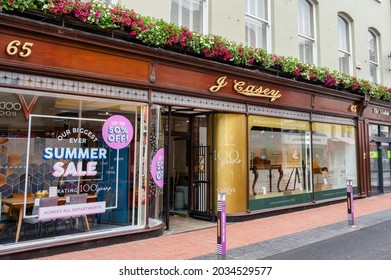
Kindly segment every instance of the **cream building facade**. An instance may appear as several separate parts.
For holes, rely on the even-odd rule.
[[[298,58],[310,62],[322,67],[327,67],[332,70],[336,70],[387,86],[391,86],[390,62],[391,42],[390,32],[391,20],[391,8],[390,1],[372,0],[237,0],[156,0],[142,1],[127,0],[118,2],[140,14],[175,22],[192,28],[191,22],[200,20],[203,27],[196,32],[215,34],[234,41],[266,49],[270,53]],[[190,16],[186,21],[185,14]],[[255,42],[249,37],[255,37]],[[174,14],[179,14],[179,22],[178,17]]]

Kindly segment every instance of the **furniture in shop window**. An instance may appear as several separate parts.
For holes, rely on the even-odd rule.
[[[315,175],[322,175],[323,179],[323,181],[320,185],[319,182],[319,176],[317,178],[317,186],[324,185],[329,185],[329,180],[327,177],[327,176],[329,173],[329,171],[327,167],[320,167],[316,160],[313,160],[312,163],[313,174]]]
[[[8,238],[9,237],[11,233],[16,226],[16,221],[10,214],[10,207],[2,203],[2,194],[0,191],[0,236],[1,236],[6,233],[7,233]]]
[[[279,176],[277,184],[277,188],[278,192],[281,192],[280,188],[280,184],[283,176],[283,172],[282,167],[280,164],[271,164],[270,160],[264,159],[260,159],[259,157],[255,157],[252,164],[251,169],[253,172],[254,176],[254,180],[252,186],[252,191],[255,196],[256,194],[255,189],[256,183],[259,177],[258,170],[269,170],[269,188],[271,193],[272,191],[272,170],[278,170],[279,174]]]
[[[286,185],[285,191],[286,190],[290,191],[289,187],[290,181],[292,177],[293,173],[295,173],[294,179],[294,183],[293,190],[296,190],[296,182],[297,182],[299,186],[301,182],[300,179],[300,172],[301,170],[302,178],[302,189],[306,190],[307,189],[306,180],[306,165],[304,160],[301,161],[301,166],[299,166],[296,162],[295,166],[291,167],[292,169],[290,176]]]
[[[80,194],[72,194],[66,195],[65,200],[65,205],[69,205],[82,204],[87,203],[88,194],[87,193],[84,193]],[[65,223],[70,225],[70,228],[75,229],[75,225],[76,221],[80,218],[82,224],[83,230],[84,232],[85,228],[84,224],[86,224],[86,227],[88,231],[90,230],[88,220],[86,215],[82,215],[80,216],[73,216],[63,219],[60,220],[65,222]]]
[[[15,218],[16,218],[17,222],[17,225],[15,242],[18,242],[19,240],[23,217],[25,206],[28,208],[33,207],[34,203],[34,197],[27,197],[26,203],[25,205],[24,198],[25,197],[19,197],[14,195],[10,198],[3,198],[3,204],[7,205],[10,209],[10,215]]]
[[[21,230],[24,211],[25,207],[28,209],[29,208],[33,208],[35,200],[35,197],[33,197],[27,196],[27,198],[25,202],[24,199],[24,193],[23,196],[19,197],[3,198],[3,204],[9,206],[12,210],[13,208],[13,212],[17,212],[14,210],[16,210],[20,211],[18,215],[16,215],[17,219],[17,225],[15,241],[17,243],[19,240]],[[58,205],[62,205],[65,201],[66,197],[58,197]],[[87,200],[95,200],[96,202],[97,196],[94,194],[90,194],[92,195],[88,195]]]
[[[42,232],[42,227],[46,227],[47,232],[51,226],[52,227],[54,235],[55,235],[56,229],[55,220],[53,219],[41,219],[38,217],[39,211],[40,208],[56,206],[58,205],[58,198],[59,197],[55,196],[53,197],[48,197],[38,198],[36,202],[34,204],[32,212],[32,217],[29,217],[23,218],[23,223],[25,226],[25,238],[26,236],[27,230],[33,226],[37,231],[37,238],[41,236]],[[38,226],[38,228],[35,227]]]
[[[5,215],[3,214],[8,214],[8,210],[5,205],[3,207],[2,200],[2,194],[0,191],[0,222],[4,221],[7,218],[3,216]]]
[[[109,207],[113,207],[115,204],[115,189],[111,188],[112,189],[108,190],[105,196],[106,207],[106,211],[108,213],[109,217],[109,225],[111,225],[111,223],[114,223],[114,215],[113,208],[109,209],[107,209]]]
[[[16,219],[18,219],[19,212],[17,207],[15,210],[14,207],[11,207],[10,212],[11,215]],[[23,193],[16,193],[12,194],[12,196],[13,199],[17,199],[24,200],[25,194]],[[29,205],[31,206],[27,207],[26,213],[29,215],[31,215],[33,209],[33,205]],[[27,195],[26,195],[28,200],[30,199],[34,199],[35,197],[36,196],[32,193],[27,193]],[[15,211],[16,210],[18,211]]]
[[[87,221],[89,226],[93,227],[96,222],[96,214],[91,214],[93,215],[88,215],[87,217]],[[94,194],[89,194],[87,197],[87,203],[92,203],[97,201],[97,196]]]
[[[25,194],[23,193],[15,193],[11,195],[13,196],[11,197],[16,198],[24,198]],[[36,196],[32,193],[27,193],[27,196],[28,198],[31,197],[29,198],[34,197]]]
[[[285,190],[289,190],[288,189],[293,173],[295,173],[294,179],[294,183],[293,190],[296,190],[296,181],[299,185],[300,183],[300,175],[299,171],[300,167],[293,167],[288,180],[286,185]]]

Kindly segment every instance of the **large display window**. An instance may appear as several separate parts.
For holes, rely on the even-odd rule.
[[[353,126],[313,122],[312,126],[313,156],[312,165],[314,177],[314,182],[315,200],[326,199],[346,195],[346,190],[347,180],[352,180],[357,193],[357,169],[356,146],[356,130]]]
[[[146,190],[156,189],[153,185],[160,184],[160,180],[148,180],[149,160],[153,160],[148,151],[150,139],[159,139],[154,134],[159,132],[155,129],[149,131],[149,106],[132,102],[55,94],[3,91],[1,94],[3,107],[0,119],[0,191],[2,199],[2,223],[0,227],[0,244],[4,245],[19,242],[44,238],[67,236],[97,231],[114,230],[125,226],[139,228],[146,225]],[[149,209],[154,213],[161,213],[161,204],[152,203],[157,209]],[[161,126],[159,118],[153,118],[155,128]],[[154,154],[161,145],[156,141]],[[154,111],[160,111],[157,106]],[[159,218],[159,214],[152,217]]]
[[[312,184],[311,183],[310,156],[311,152],[310,137],[310,126],[309,122],[276,118],[255,116],[249,116],[249,136],[250,168],[249,172],[250,210],[253,210],[277,207],[311,201]]]
[[[269,117],[249,116],[249,184],[250,210],[257,210],[328,199],[346,196],[347,181],[352,180],[355,193],[357,193],[356,132],[354,126],[293,120]]]

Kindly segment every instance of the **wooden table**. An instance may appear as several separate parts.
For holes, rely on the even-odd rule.
[[[16,243],[19,241],[23,218],[25,207],[33,207],[35,202],[36,197],[27,197],[26,204],[24,202],[24,197],[22,198],[3,198],[3,203],[11,208],[11,210],[18,209],[19,209],[18,222],[15,241]],[[58,199],[59,204],[63,204],[66,200],[66,196],[63,196]],[[84,216],[86,225],[88,231],[90,231],[90,228],[88,222],[87,216]],[[91,200],[96,199],[96,195],[88,195],[87,200]]]
[[[255,196],[256,194],[255,189],[256,183],[259,177],[258,170],[269,170],[269,184],[270,192],[272,192],[272,170],[278,170],[279,174],[279,178],[277,184],[278,193],[279,192],[281,192],[280,187],[280,183],[282,179],[283,175],[283,173],[282,166],[278,164],[261,164],[257,165],[253,165],[251,168],[254,174],[254,180],[252,186],[252,191]]]

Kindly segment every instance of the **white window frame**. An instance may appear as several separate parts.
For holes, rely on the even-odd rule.
[[[104,3],[115,5],[118,4],[118,0],[104,0]],[[84,0],[86,1],[88,0]]]
[[[255,21],[266,25],[266,51],[269,52],[271,51],[271,5],[270,0],[266,0],[267,11],[266,12],[266,19],[263,19],[249,13],[247,13],[247,7],[249,3],[250,0],[246,0],[246,13],[245,11],[246,23],[250,21],[254,22]],[[258,2],[255,1],[256,6]],[[257,47],[262,47],[260,46],[254,46]]]
[[[340,18],[346,22],[347,24],[348,29],[347,40],[350,49],[345,50],[340,48],[339,45],[340,41],[339,43],[340,36],[339,32],[340,28],[338,23],[338,54],[340,54],[348,55],[349,59],[348,64],[349,70],[348,68],[348,73],[344,73],[349,75],[353,75],[353,53],[352,34],[352,24],[350,20],[345,16],[341,14],[338,14],[338,18],[336,19]],[[340,62],[339,65],[340,72],[342,72]],[[339,59],[339,55],[338,56],[338,61]]]
[[[183,3],[190,2],[198,2],[202,3],[202,20],[201,25],[202,23],[202,31],[201,29],[199,33],[206,34],[208,34],[208,1],[210,0],[176,0],[176,1],[181,8],[183,5]],[[182,13],[178,13],[178,23],[175,23],[181,26],[185,26],[182,22]],[[170,19],[172,18],[171,11],[172,13],[172,8],[171,8],[173,0],[172,0],[168,3],[170,3],[169,10],[170,15]],[[192,26],[187,26],[191,32],[196,30],[193,30]],[[192,23],[193,25],[193,21],[192,19]]]
[[[368,31],[368,33],[372,35],[376,42],[376,50],[375,48],[376,54],[376,61],[371,60],[371,57],[368,58],[369,66],[374,66],[376,70],[375,73],[376,76],[373,78],[370,73],[369,78],[370,76],[370,81],[375,83],[380,84],[381,83],[380,70],[379,44],[379,37],[378,32],[371,28],[369,28]]]
[[[298,2],[299,4],[299,1],[305,1],[309,3],[311,7],[312,18],[312,22],[310,18],[310,24],[313,31],[312,37],[309,36],[305,34],[300,33],[300,29],[299,27],[298,37],[299,35],[299,40],[301,39],[305,41],[309,41],[312,42],[312,49],[313,47],[312,54],[312,60],[311,64],[317,65],[317,55],[318,57],[317,50],[317,30],[316,21],[317,17],[316,12],[316,3],[310,0],[299,0]],[[298,11],[299,13],[299,8]]]

